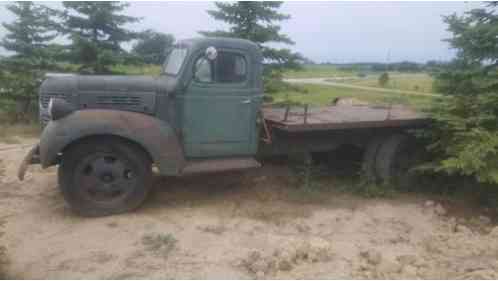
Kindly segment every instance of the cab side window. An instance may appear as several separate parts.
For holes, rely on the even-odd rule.
[[[209,60],[204,57],[201,57],[196,61],[195,66],[195,80],[198,82],[209,83],[213,82],[213,79],[212,64]]]
[[[247,77],[247,64],[244,56],[237,53],[223,51],[219,51],[215,60],[211,61],[203,56],[199,57],[195,63],[194,78],[197,82],[206,83],[240,83],[246,81]]]

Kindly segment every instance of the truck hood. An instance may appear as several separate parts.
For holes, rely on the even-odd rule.
[[[157,94],[161,94],[165,95],[174,90],[176,86],[176,81],[170,77],[162,76],[158,77],[146,76],[127,76],[93,75],[66,75],[48,75],[46,80],[42,84],[40,88],[40,110],[43,111],[47,106],[50,98],[61,98],[81,109],[88,108],[102,108],[140,112],[148,114],[155,114]]]
[[[93,75],[91,76],[76,76],[77,82],[77,89],[81,92],[89,91],[93,91],[128,92],[156,92],[158,87],[157,83],[158,81],[157,77],[143,76],[101,76]]]
[[[168,83],[168,79],[162,79],[162,77],[142,76],[126,76],[104,75],[84,75],[48,74],[46,79],[42,84],[40,88],[40,93],[57,92],[74,93],[74,91],[83,92],[90,91],[135,92],[146,92],[167,90],[172,83]]]

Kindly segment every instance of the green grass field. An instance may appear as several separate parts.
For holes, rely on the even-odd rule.
[[[357,74],[352,71],[345,70],[339,69],[335,66],[329,65],[304,65],[302,70],[297,71],[291,70],[284,72],[284,78],[322,78],[335,77],[352,76]]]
[[[422,110],[423,110],[429,107],[432,101],[432,97],[428,96],[421,96],[384,92],[376,92],[365,90],[344,88],[340,87],[309,84],[298,85],[302,90],[296,91],[291,90],[277,93],[271,95],[274,99],[274,103],[278,103],[293,102],[318,106],[329,105],[334,98],[341,97],[349,97],[368,102],[372,104],[379,105],[399,104],[406,105]]]

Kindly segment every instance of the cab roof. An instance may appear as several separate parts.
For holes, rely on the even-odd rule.
[[[182,46],[187,46],[193,49],[199,49],[206,48],[210,46],[221,48],[227,48],[240,49],[248,51],[256,54],[260,56],[261,52],[260,47],[255,43],[249,40],[237,38],[217,37],[204,37],[202,38],[194,38],[182,40],[177,43],[177,45]]]

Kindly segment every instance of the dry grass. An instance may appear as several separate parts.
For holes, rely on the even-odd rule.
[[[0,124],[0,142],[11,144],[16,144],[21,143],[21,138],[25,138],[36,137],[40,135],[41,129],[38,123],[31,123],[29,124],[16,124],[12,125],[8,124]]]
[[[9,279],[10,279],[7,274],[6,271],[6,266],[8,262],[7,256],[6,252],[7,252],[5,247],[1,245],[0,246],[0,280]],[[3,226],[5,222],[3,221],[4,220],[0,221],[0,228],[3,228]],[[4,234],[4,232],[0,230],[0,239]]]
[[[206,225],[204,226],[198,226],[197,228],[202,231],[205,232],[214,234],[219,235],[223,234],[227,229],[226,228],[224,225]]]
[[[175,247],[178,240],[171,234],[147,234],[142,237],[142,243],[145,247],[146,250],[160,256],[166,258]]]
[[[284,225],[288,222],[296,218],[309,218],[312,214],[311,210],[305,206],[301,208],[294,208],[287,206],[276,206],[268,207],[267,206],[263,207],[254,208],[245,211],[245,215],[249,218],[278,226]]]
[[[6,255],[6,251],[5,247],[1,246],[0,247],[0,280],[10,279],[8,276],[8,274],[6,272],[7,259]]]

